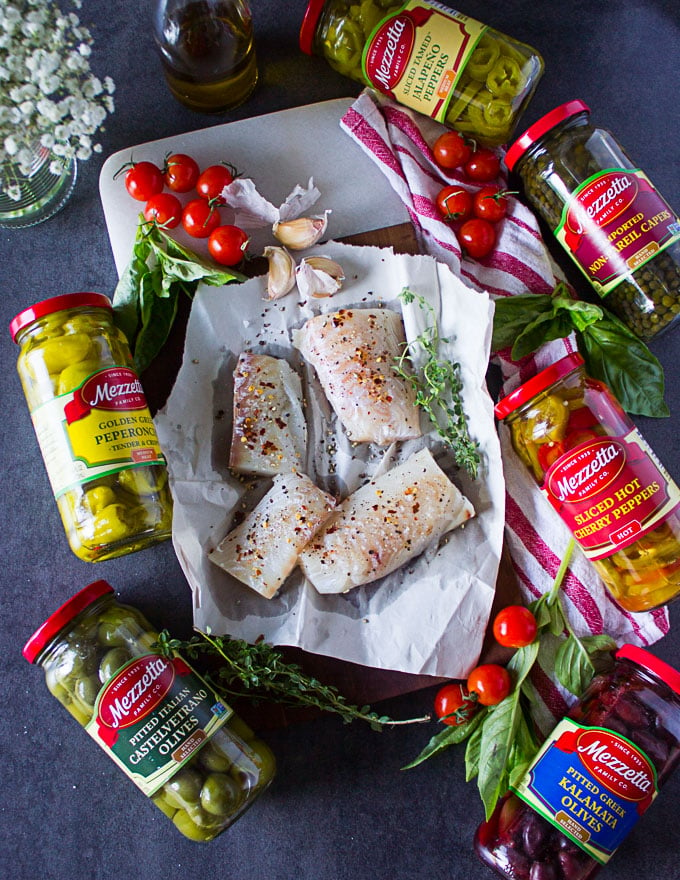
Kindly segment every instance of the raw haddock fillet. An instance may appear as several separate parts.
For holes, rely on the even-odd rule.
[[[410,457],[407,461],[361,487],[338,506],[300,555],[299,564],[317,591],[324,594],[341,593],[384,577],[418,555],[448,532],[474,516],[474,508],[435,462],[429,450],[424,449]]]
[[[384,445],[421,436],[420,419],[413,388],[394,371],[395,360],[402,353],[405,340],[403,321],[399,314],[389,309],[343,309],[311,318],[293,334],[293,343],[315,370],[325,394],[342,424],[350,440],[354,442],[368,442]]]
[[[296,473],[276,475],[270,490],[241,524],[231,531],[209,555],[211,561],[266,598],[272,598],[295,567],[299,552],[312,537],[329,515],[336,503],[334,498],[321,490],[305,475]]]
[[[234,373],[233,421],[229,465],[235,472],[267,476],[303,469],[306,454],[307,430],[302,405],[301,379],[285,360],[265,355],[257,355],[246,352],[240,355]]]

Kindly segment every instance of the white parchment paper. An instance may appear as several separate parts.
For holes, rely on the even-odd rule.
[[[353,246],[330,241],[307,252],[330,256],[341,264],[347,277],[341,291],[330,298],[301,301],[297,290],[277,302],[264,302],[265,277],[222,288],[200,287],[191,308],[182,366],[165,408],[155,417],[160,440],[168,459],[174,502],[173,543],[193,593],[195,627],[252,641],[261,636],[273,644],[291,646],[377,668],[448,677],[465,677],[479,656],[494,593],[503,542],[504,486],[500,449],[486,379],[494,305],[488,296],[468,289],[446,266],[431,257],[394,254],[391,249]],[[297,568],[274,599],[265,600],[212,563],[207,555],[230,529],[235,516],[252,508],[272,484],[269,479],[238,480],[227,468],[231,433],[232,373],[238,356],[244,349],[286,358],[302,376],[309,433],[307,473],[321,488],[342,497],[427,443],[441,467],[475,505],[476,517],[392,575],[339,596],[320,596]],[[291,344],[291,333],[314,314],[344,307],[384,307],[402,311],[408,339],[413,339],[432,323],[431,315],[416,302],[403,306],[398,294],[406,287],[431,303],[442,338],[441,356],[460,363],[465,410],[483,459],[478,480],[472,481],[456,464],[423,416],[424,437],[385,449],[365,444],[349,444],[314,375]]]

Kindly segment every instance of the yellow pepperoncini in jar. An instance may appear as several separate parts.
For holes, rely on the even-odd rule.
[[[20,312],[10,324],[11,338],[21,346],[17,367],[53,492],[72,551],[82,560],[96,562],[144,548],[171,536],[172,504],[165,461],[139,378],[134,370],[127,340],[113,322],[111,302],[106,296],[94,293],[74,293],[47,299]]]
[[[271,783],[275,772],[275,759],[268,746],[241,720],[213,689],[177,653],[157,652],[158,635],[138,609],[116,602],[111,585],[101,579],[85,587],[54,612],[27,642],[22,652],[28,661],[42,665],[48,689],[132,781],[174,824],[181,833],[193,841],[210,841],[229,827]]]
[[[680,592],[680,491],[606,385],[586,375],[582,356],[575,352],[546,368],[495,405],[496,416],[507,421],[514,450],[529,470],[541,490],[569,528],[585,555],[589,558],[614,598],[624,609],[635,612],[651,610],[676,598]]]
[[[499,146],[508,140],[543,74],[543,59],[534,49],[456,11],[443,8],[440,4],[409,0],[405,3],[392,0],[310,0],[300,30],[300,47],[306,54],[320,54],[338,72],[388,95],[400,103],[448,125],[488,146]]]

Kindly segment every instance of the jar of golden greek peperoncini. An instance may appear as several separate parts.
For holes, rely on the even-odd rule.
[[[543,59],[534,49],[458,12],[434,2],[382,0],[310,0],[300,30],[300,46],[305,53],[321,55],[338,72],[388,95],[400,103],[448,125],[488,146],[499,146],[508,140],[543,74]]]
[[[275,760],[270,750],[220,697],[178,654],[159,653],[155,646],[160,636],[137,609],[118,602],[109,583],[100,580],[86,586],[55,611],[30,638],[22,651],[26,659],[43,667],[47,688],[141,791],[192,841],[210,841],[230,826],[270,784],[275,772]]]
[[[595,568],[613,596],[624,609],[635,612],[651,610],[676,598],[680,592],[680,491],[606,385],[586,375],[581,355],[573,352],[542,371],[495,405],[496,417],[507,420],[514,449]]]
[[[113,323],[111,301],[98,293],[75,293],[50,298],[21,311],[10,324],[11,337],[21,347],[17,367],[52,488],[72,551],[82,560],[96,562],[138,550],[171,536],[172,506],[166,464],[140,381],[134,369],[127,340]]]

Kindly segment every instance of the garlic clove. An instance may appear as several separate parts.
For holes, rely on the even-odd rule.
[[[296,270],[296,279],[299,291],[303,298],[307,297],[322,298],[331,296],[340,289],[345,276],[341,266],[337,262],[326,257],[311,257],[302,260]]]
[[[301,250],[311,247],[319,241],[327,227],[327,212],[323,216],[307,217],[301,217],[287,221],[278,221],[273,224],[272,231],[276,239],[285,246],[293,250]]]
[[[266,299],[275,300],[284,296],[292,290],[296,280],[296,268],[295,261],[284,247],[268,246],[263,249],[263,254],[268,261],[269,269],[268,268]]]

